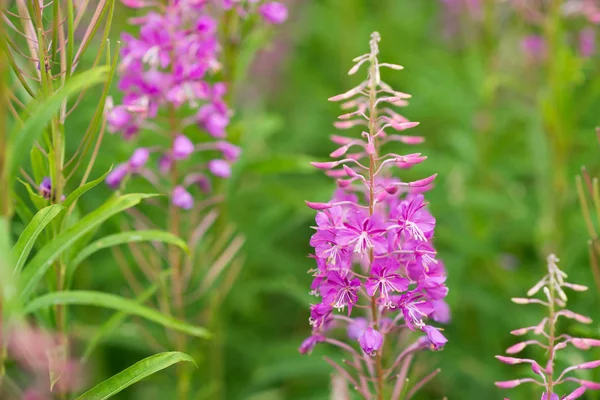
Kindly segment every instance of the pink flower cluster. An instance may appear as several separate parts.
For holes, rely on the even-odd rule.
[[[593,321],[587,317],[566,309],[567,296],[564,290],[566,288],[576,291],[586,291],[587,287],[566,282],[567,275],[557,266],[558,258],[553,254],[548,257],[548,273],[527,292],[528,298],[513,298],[512,301],[517,304],[540,304],[548,309],[548,316],[543,318],[539,324],[514,330],[510,333],[516,336],[522,336],[530,333],[539,338],[522,341],[510,347],[505,352],[511,356],[495,356],[498,360],[509,365],[520,364],[529,364],[536,378],[532,377],[496,382],[499,388],[513,388],[525,383],[531,383],[539,386],[542,393],[541,400],[573,400],[582,396],[587,389],[600,390],[600,383],[593,382],[570,376],[572,371],[592,369],[600,366],[600,360],[582,363],[564,368],[556,378],[555,374],[556,352],[564,349],[571,345],[582,350],[588,350],[593,347],[600,347],[600,340],[594,339],[573,337],[567,334],[559,334],[556,328],[557,320],[561,317],[585,324],[589,324]],[[535,346],[540,347],[548,353],[547,362],[541,364],[532,359],[511,357],[529,346]],[[557,394],[556,387],[568,382],[574,382],[579,385],[574,391],[561,397]],[[542,299],[533,297],[541,291],[544,295]]]
[[[150,11],[146,15],[132,19],[133,24],[139,25],[139,37],[123,34],[123,47],[121,56],[119,89],[124,93],[122,104],[114,105],[109,100],[107,117],[108,129],[114,133],[118,132],[126,139],[132,139],[144,132],[152,133],[169,137],[170,145],[136,149],[128,162],[118,165],[107,178],[107,185],[117,189],[128,176],[139,175],[154,183],[161,181],[146,165],[152,154],[157,154],[156,161],[160,175],[166,175],[176,167],[176,163],[188,160],[194,153],[203,152],[207,160],[200,171],[196,170],[182,177],[171,193],[173,203],[184,209],[192,208],[194,201],[187,189],[193,185],[205,192],[210,191],[211,176],[227,179],[231,174],[231,165],[240,156],[240,149],[226,140],[226,132],[232,113],[223,99],[228,89],[223,82],[214,82],[213,75],[221,69],[219,58],[222,50],[219,41],[217,16],[234,7],[241,13],[258,12],[267,23],[280,24],[287,18],[287,8],[281,3],[271,2],[220,0],[169,0],[165,6],[149,0],[122,0],[125,5],[134,8],[149,7]],[[195,126],[207,134],[208,139],[196,144],[182,132]]]
[[[346,93],[333,97],[330,101],[342,101],[342,108],[348,110],[335,125],[339,129],[358,127],[365,129],[359,137],[333,136],[332,141],[339,147],[330,154],[336,161],[311,163],[336,180],[338,188],[330,201],[325,203],[307,202],[308,206],[317,210],[315,232],[310,241],[317,267],[312,272],[314,276],[311,290],[321,301],[311,306],[309,319],[313,334],[300,346],[300,352],[307,353],[319,342],[327,342],[357,354],[351,347],[331,337],[336,328],[346,325],[348,338],[359,345],[363,353],[360,357],[372,374],[372,356],[381,357],[386,341],[394,342],[403,328],[422,332],[426,334],[395,358],[391,370],[400,365],[408,354],[422,348],[440,349],[447,341],[439,329],[429,325],[428,318],[440,322],[449,321],[449,311],[444,299],[448,292],[443,264],[438,260],[432,242],[436,220],[428,210],[422,193],[430,188],[435,175],[418,181],[406,182],[392,176],[393,167],[407,169],[427,159],[419,153],[401,155],[393,153],[381,154],[381,148],[388,143],[417,144],[423,141],[422,137],[405,135],[403,131],[417,125],[396,112],[393,108],[405,106],[409,95],[394,90],[380,79],[380,68],[402,69],[397,65],[378,62],[379,35],[375,32],[370,43],[372,51],[357,58],[349,74],[355,74],[364,64],[369,67],[367,79]],[[370,399],[368,384],[356,384],[363,396]]]

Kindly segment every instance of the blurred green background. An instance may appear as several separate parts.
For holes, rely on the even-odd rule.
[[[345,75],[353,58],[367,51],[370,32],[381,32],[381,60],[406,66],[404,72],[387,72],[382,78],[398,90],[413,94],[413,100],[403,115],[422,123],[413,131],[426,137],[426,145],[398,151],[421,152],[430,158],[405,177],[422,177],[438,172],[436,188],[427,195],[438,222],[435,244],[448,269],[449,302],[453,317],[445,332],[450,341],[443,352],[420,354],[413,370],[422,373],[439,366],[443,372],[416,397],[420,399],[497,399],[539,399],[540,393],[526,386],[502,392],[492,382],[532,375],[529,367],[505,366],[493,358],[517,341],[508,331],[538,323],[544,311],[534,306],[516,306],[509,298],[522,295],[544,274],[546,253],[555,250],[572,281],[589,285],[589,293],[570,296],[571,309],[600,322],[599,300],[590,269],[587,248],[588,236],[576,197],[575,178],[583,164],[595,175],[598,170],[598,145],[593,128],[600,123],[600,75],[598,54],[585,59],[578,56],[577,33],[586,23],[581,19],[548,16],[543,26],[532,25],[502,2],[484,1],[481,15],[449,14],[440,0],[290,0],[290,21],[273,31],[274,40],[270,48],[260,54],[239,88],[233,131],[245,151],[228,186],[227,215],[246,236],[245,264],[223,306],[216,312],[217,337],[205,359],[210,375],[195,374],[195,386],[221,385],[223,398],[235,400],[329,399],[331,369],[321,358],[325,354],[342,357],[322,344],[309,356],[301,356],[296,349],[309,333],[308,314],[310,277],[306,272],[314,264],[307,258],[314,212],[306,207],[303,200],[327,200],[335,185],[308,165],[309,160],[324,160],[333,149],[328,139],[339,110],[325,99],[354,86],[359,78]],[[123,326],[93,357],[94,384],[153,352],[137,338],[131,324]],[[125,283],[109,252],[96,256],[93,268],[82,271],[76,287],[122,293]],[[162,373],[114,397],[122,399],[168,399],[173,375]],[[104,141],[103,154],[95,169],[97,175],[129,156],[134,145],[111,135]],[[535,62],[522,53],[521,39],[530,34],[545,35],[549,41],[548,58]],[[133,12],[121,7],[115,17],[111,37],[117,39]],[[600,337],[599,324],[585,326],[559,325],[570,333]],[[569,350],[560,354],[560,363],[590,360],[600,355]],[[105,187],[84,198],[83,209],[91,210],[110,194]],[[94,104],[90,102],[89,114],[84,106],[77,110],[84,128]],[[581,378],[600,380],[597,373],[586,373]],[[524,357],[544,355],[528,350]],[[84,326],[76,330],[86,337]],[[586,399],[600,398],[588,392]]]

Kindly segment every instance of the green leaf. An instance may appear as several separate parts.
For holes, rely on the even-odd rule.
[[[106,336],[112,332],[124,321],[128,314],[124,312],[114,313],[112,317],[98,329],[94,336],[87,340],[87,345],[82,357],[82,362],[86,362],[93,351],[104,336]],[[158,284],[153,284],[142,292],[136,299],[137,304],[142,304],[148,300],[158,289]],[[168,275],[172,271],[164,271],[160,278],[161,280]]]
[[[48,169],[46,164],[45,159],[43,154],[37,146],[33,146],[30,152],[30,157],[33,174],[33,179],[34,177],[35,182],[41,182],[44,177],[49,175]]]
[[[19,237],[17,242],[12,249],[13,259],[15,260],[14,273],[18,274],[25,263],[38,237],[44,229],[64,208],[62,205],[55,204],[42,209],[34,217]]]
[[[36,210],[40,210],[48,206],[49,205],[49,201],[34,191],[28,183],[23,181],[20,179],[18,179],[19,182],[24,185],[28,193],[30,199],[36,208]]]
[[[26,299],[32,294],[40,280],[41,280],[55,260],[79,239],[112,216],[119,213],[140,203],[142,199],[155,196],[147,194],[129,194],[111,199],[94,211],[84,217],[74,225],[70,227],[57,236],[49,243],[40,250],[32,260],[28,263],[23,272],[20,280],[21,286],[21,291],[20,295],[22,299]]]
[[[50,293],[34,299],[25,306],[25,313],[31,313],[40,309],[54,305],[61,304],[61,305],[72,304],[95,306],[111,309],[124,312],[128,314],[135,315],[164,326],[193,336],[199,337],[208,338],[209,334],[207,330],[201,327],[197,327],[165,315],[151,308],[139,304],[135,301],[111,294],[107,293],[91,291],[64,291]]]
[[[77,398],[76,400],[102,400],[107,399],[145,378],[174,364],[180,362],[190,362],[195,365],[193,358],[185,353],[177,352],[165,352],[151,356],[140,361],[132,366],[108,379],[93,388]]]
[[[187,245],[182,239],[168,232],[157,230],[146,230],[140,231],[123,232],[107,236],[94,242],[83,249],[79,253],[70,264],[68,275],[72,277],[78,265],[84,260],[92,254],[100,250],[123,244],[131,243],[135,243],[147,241],[168,243],[179,247],[186,252],[189,252]]]
[[[63,203],[64,207],[68,209],[84,194],[105,180],[106,176],[110,173],[110,170],[95,180],[89,182],[78,188],[70,194]]]
[[[107,76],[108,67],[98,67],[89,70],[71,79],[68,83],[42,102],[33,99],[28,106],[30,116],[19,131],[11,133],[11,142],[8,149],[5,170],[9,179],[14,179],[19,166],[38,138],[41,135],[49,121],[54,117],[59,110],[64,100],[83,89],[105,81]]]

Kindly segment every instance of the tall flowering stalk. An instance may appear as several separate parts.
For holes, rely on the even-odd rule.
[[[565,288],[580,292],[588,289],[584,286],[566,282],[567,275],[557,266],[558,258],[552,254],[547,257],[548,273],[527,292],[527,298],[513,298],[512,301],[517,304],[539,304],[547,308],[548,314],[536,325],[514,330],[510,334],[521,336],[531,333],[541,338],[522,341],[510,347],[505,352],[512,356],[495,356],[501,362],[512,365],[525,363],[530,365],[537,378],[524,378],[507,381],[495,382],[499,388],[513,388],[525,383],[532,383],[540,387],[542,400],[571,400],[581,397],[587,389],[600,390],[600,383],[592,382],[569,376],[571,371],[597,368],[600,364],[600,360],[593,361],[567,367],[558,376],[555,372],[556,353],[570,345],[582,350],[600,346],[600,340],[594,339],[573,337],[567,334],[560,334],[556,326],[559,318],[563,317],[589,325],[592,321],[589,317],[578,314],[566,308],[567,302],[567,296],[564,290]],[[528,346],[537,346],[543,348],[547,354],[545,362],[540,363],[532,359],[511,357],[524,350]],[[567,395],[560,397],[556,387],[567,382],[575,382],[580,386]],[[542,299],[534,297],[540,292],[544,294]]]
[[[349,111],[334,124],[338,129],[364,128],[359,137],[331,136],[338,148],[330,154],[336,161],[311,163],[337,181],[338,189],[328,203],[307,202],[308,206],[318,211],[316,218],[316,232],[311,239],[317,268],[311,271],[315,277],[310,289],[321,301],[310,308],[311,335],[300,347],[300,353],[309,353],[317,343],[325,342],[338,347],[350,354],[349,371],[331,360],[326,360],[366,399],[398,399],[403,390],[409,368],[415,352],[424,348],[440,350],[447,341],[439,329],[427,323],[429,317],[438,322],[448,322],[449,312],[444,299],[448,292],[444,267],[437,258],[432,242],[436,220],[427,209],[422,192],[428,190],[436,175],[421,180],[406,182],[392,176],[392,167],[409,168],[427,159],[419,153],[402,155],[382,152],[381,147],[388,143],[419,144],[423,137],[406,135],[402,132],[417,125],[392,109],[405,106],[410,95],[396,91],[380,79],[380,68],[402,70],[402,66],[378,62],[380,35],[376,32],[371,35],[370,52],[354,59],[355,64],[348,73],[353,76],[363,65],[368,67],[367,79],[345,93],[332,97],[330,101],[342,102],[342,108]],[[422,331],[425,335],[410,343],[396,354],[397,342],[408,337],[407,331]],[[348,342],[333,338],[334,329],[346,326]],[[413,393],[437,374],[436,370],[411,387]],[[392,391],[385,384],[391,375],[397,379]]]
[[[210,291],[222,281],[232,281],[236,276],[223,278],[227,269],[234,274],[240,261],[238,256],[245,239],[222,216],[216,223],[219,212],[213,207],[223,201],[218,189],[222,181],[232,175],[232,166],[240,156],[242,149],[227,139],[227,131],[233,115],[234,72],[238,70],[237,62],[243,41],[242,35],[267,24],[281,24],[287,17],[287,8],[279,2],[232,0],[170,0],[161,2],[138,0],[122,0],[127,6],[148,10],[146,14],[130,20],[139,27],[139,36],[124,34],[119,87],[124,96],[121,104],[110,104],[108,115],[109,130],[144,146],[133,150],[129,160],[118,165],[105,181],[113,188],[125,190],[127,182],[132,178],[145,180],[169,197],[169,204],[157,225],[166,225],[171,233],[184,239],[192,253],[185,257],[177,247],[171,246],[167,253],[168,267],[172,272],[169,282],[163,284],[161,308],[183,319],[198,318],[200,313],[195,305],[199,299],[211,306],[201,311],[202,319],[210,326],[216,309],[227,290],[225,283],[220,291]],[[216,375],[216,391],[222,391],[219,363],[218,345],[210,345],[211,361],[210,375]],[[155,280],[157,266],[138,251],[135,257],[149,280]],[[186,398],[191,389],[190,368],[179,376],[178,398]],[[175,336],[175,346],[182,351],[190,347],[184,335]],[[138,218],[138,224],[144,228],[153,228],[154,218]],[[220,393],[214,392],[213,397],[220,398]]]

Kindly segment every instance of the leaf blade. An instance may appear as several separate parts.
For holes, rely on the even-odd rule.
[[[44,246],[26,266],[20,279],[21,287],[20,299],[27,299],[51,265],[58,257],[80,238],[105,221],[112,216],[124,210],[132,207],[140,203],[142,199],[155,196],[146,194],[128,194],[126,195],[114,198],[105,203],[97,209],[84,217],[75,224],[67,229],[59,235],[55,237],[53,241]]]
[[[55,204],[44,208],[37,213],[19,237],[17,242],[12,249],[13,259],[15,262],[13,273],[16,274],[20,271],[28,257],[38,237],[46,226],[65,208],[61,205]]]
[[[195,366],[195,362],[192,357],[184,353],[178,352],[166,352],[153,355],[142,360],[130,367],[108,379],[81,395],[75,400],[102,400],[107,399],[145,378],[178,362],[192,362]]]
[[[101,307],[123,312],[131,315],[135,315],[164,326],[197,337],[208,338],[209,334],[207,330],[201,327],[197,327],[165,315],[151,308],[142,305],[135,301],[119,296],[107,293],[92,291],[62,291],[47,294],[36,298],[29,302],[24,309],[24,313],[28,314],[43,308],[59,304],[64,305],[84,305]]]

